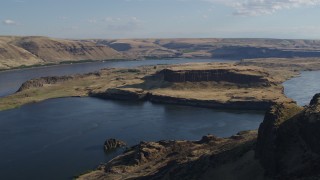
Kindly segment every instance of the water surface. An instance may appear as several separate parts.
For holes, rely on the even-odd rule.
[[[307,105],[308,105],[313,96],[317,93],[320,93],[320,79],[319,81],[320,75],[320,71],[305,71],[301,72],[300,76],[297,77],[289,80],[284,83],[285,90],[285,94],[290,98],[294,99],[297,103],[297,104],[302,106]]]
[[[23,106],[18,109],[9,110],[0,112],[0,173],[0,179],[40,179],[70,179],[73,175],[78,174],[86,170],[95,168],[99,163],[104,162],[115,156],[118,152],[108,154],[104,153],[102,146],[106,138],[116,138],[126,141],[130,146],[143,141],[173,140],[178,139],[199,140],[202,136],[210,133],[223,137],[232,135],[241,130],[257,129],[263,118],[263,114],[258,112],[230,111],[219,111],[211,109],[181,106],[153,104],[148,102],[137,103],[131,102],[101,100],[93,98],[61,98]]]

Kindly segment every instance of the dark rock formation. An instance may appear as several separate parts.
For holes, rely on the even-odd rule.
[[[185,81],[194,82],[206,81],[225,82],[236,83],[241,85],[242,84],[252,85],[259,86],[270,86],[270,82],[265,77],[261,75],[249,74],[244,74],[240,72],[242,71],[238,71],[227,69],[223,69],[201,70],[176,70],[164,69],[159,73],[163,75],[163,80],[170,82],[187,82]]]
[[[138,101],[142,100],[146,100],[147,98],[148,93],[146,91],[140,90],[131,90],[116,88],[109,88],[111,89],[107,89],[106,92],[102,93],[90,94],[91,96],[106,99],[124,100]]]
[[[32,79],[25,82],[21,85],[17,92],[20,92],[31,88],[35,88],[42,87],[46,84],[54,84],[61,83],[67,81],[90,76],[95,76],[99,77],[101,76],[101,72],[92,72],[90,73],[77,75],[65,76],[55,76],[43,77],[35,79]]]
[[[318,94],[316,94],[310,102],[311,107],[313,105],[315,105],[320,104],[320,93]]]
[[[105,151],[109,151],[117,148],[126,146],[126,143],[122,141],[114,139],[107,139],[104,144],[104,149]]]
[[[292,104],[278,104],[271,107],[270,108],[265,115],[265,117],[263,123],[261,123],[259,130],[258,142],[257,143],[256,155],[260,160],[263,165],[269,169],[268,173],[273,174],[275,174],[276,168],[275,163],[276,165],[277,158],[274,153],[275,153],[275,149],[277,148],[277,144],[275,141],[280,126],[283,122],[292,117],[300,112],[302,108],[298,107],[296,104],[290,103]]]
[[[256,131],[247,131],[237,134],[238,138],[219,138],[209,135],[210,136],[205,136],[199,141],[170,141],[148,142],[142,142],[138,145],[134,146],[129,149],[121,156],[114,159],[105,165],[101,166],[99,171],[92,174],[87,177],[79,177],[85,179],[180,179],[184,180],[195,179],[205,179],[211,178],[218,179],[224,176],[228,178],[228,177],[244,179],[247,178],[255,179],[263,173],[257,161],[252,158],[246,158],[250,155],[256,139]],[[236,166],[229,168],[235,172],[234,173],[215,171],[214,170],[239,158],[243,160]],[[256,167],[255,172],[248,176],[244,177],[239,173],[247,170],[247,167]]]
[[[266,101],[252,100],[248,99],[247,101],[241,100],[243,101],[233,101],[221,102],[213,100],[200,100],[183,98],[166,96],[155,94],[150,94],[147,96],[149,101],[156,103],[163,103],[170,104],[185,105],[190,106],[203,107],[219,109],[231,109],[240,110],[238,109],[247,110],[265,110],[272,106],[275,103],[271,101]]]
[[[275,106],[267,113],[264,121],[259,128],[259,136],[256,151],[256,155],[266,170],[268,176],[278,179],[320,179],[320,119],[320,105],[319,100],[320,94],[317,94],[312,100],[310,105],[304,109],[296,106],[287,104]]]
[[[36,79],[29,80],[22,84],[18,91],[18,92],[32,88],[43,87],[45,83],[46,84],[55,84],[57,83],[66,81],[74,79],[74,77],[70,76],[53,76],[51,77],[44,77]]]

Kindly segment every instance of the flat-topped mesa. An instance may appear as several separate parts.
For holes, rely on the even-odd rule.
[[[215,64],[215,66],[205,66],[201,68],[199,67],[188,68],[182,67],[181,69],[177,68],[173,68],[165,69],[159,72],[159,74],[163,79],[164,81],[173,82],[199,82],[203,81],[208,82],[212,81],[215,82],[221,82],[232,83],[240,85],[259,86],[271,86],[272,83],[268,77],[268,73],[261,69],[257,68],[239,68],[239,65],[236,69],[233,65],[219,65]]]

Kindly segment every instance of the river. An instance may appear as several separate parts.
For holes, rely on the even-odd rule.
[[[20,108],[0,112],[0,179],[72,179],[72,176],[96,167],[100,163],[107,161],[122,151],[120,150],[106,154],[101,147],[106,138],[116,138],[126,141],[130,146],[142,141],[155,141],[165,139],[173,140],[178,139],[198,140],[202,136],[210,133],[219,136],[226,137],[243,130],[257,129],[263,118],[264,113],[253,111],[226,111],[194,107],[171,105],[153,104],[149,102],[130,102],[103,100],[89,97],[85,98],[64,98],[48,100],[38,103],[25,105]],[[314,72],[303,72],[300,77],[285,82],[285,91],[288,96],[296,100],[302,105],[307,103],[315,92],[319,91],[320,83],[315,83],[320,74],[319,70]],[[27,72],[29,78],[25,75],[24,79],[31,78],[32,74],[40,71],[44,73],[53,68],[51,75],[57,75],[87,72],[101,68],[102,67],[84,68],[88,65],[96,66],[92,64],[68,66],[67,69],[82,67],[81,70],[62,70],[57,74],[57,70],[66,68],[65,66],[2,72],[8,77],[15,79],[15,75]],[[113,67],[133,67],[138,65],[152,64],[148,61],[126,62],[112,62]],[[154,60],[155,64],[163,64],[164,60]],[[4,88],[4,95],[14,91]],[[22,78],[17,78],[16,82],[20,82]],[[306,83],[300,86],[296,83]],[[177,60],[181,63],[186,61]]]

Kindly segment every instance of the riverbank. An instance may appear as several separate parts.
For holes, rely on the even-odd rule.
[[[44,64],[30,65],[23,65],[18,67],[14,67],[9,69],[0,69],[0,72],[19,71],[18,70],[28,69],[41,68],[57,66],[71,65],[76,64],[84,64],[101,62],[102,63],[107,61],[108,62],[114,62],[123,61],[121,62],[130,61],[142,61],[142,59],[111,59],[109,60],[88,60],[70,61],[65,61],[58,63],[48,63]]]

